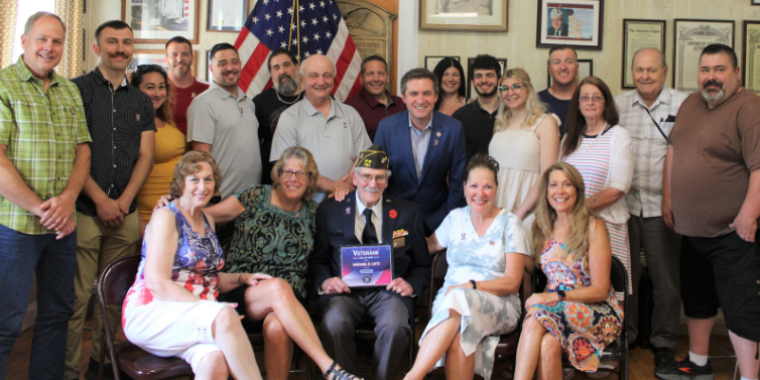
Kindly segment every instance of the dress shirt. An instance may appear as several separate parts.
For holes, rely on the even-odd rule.
[[[418,179],[419,180],[424,162],[432,129],[432,124],[433,116],[431,113],[431,117],[427,124],[422,130],[418,130],[413,124],[410,117],[409,122],[410,136],[413,156],[414,158],[416,171]]]
[[[669,135],[675,122],[665,122],[672,114],[674,120],[679,108],[688,95],[679,91],[664,87],[650,109],[636,90],[620,95],[615,99],[620,113],[619,125],[627,130],[631,136],[634,166],[633,180],[629,191],[626,196],[626,200],[630,214],[647,218],[661,216],[663,166],[668,146],[668,142],[660,132],[647,112],[647,108],[660,126],[665,135]]]
[[[50,74],[50,84],[46,94],[42,79],[34,77],[23,61],[23,54],[15,64],[0,71],[0,144],[6,146],[6,156],[16,169],[28,187],[44,200],[60,195],[65,188],[72,173],[77,144],[91,141],[85,118],[81,97],[75,84],[54,72]],[[33,235],[55,233],[41,226],[39,217],[4,198],[0,195],[0,224],[21,233]]]
[[[467,161],[476,154],[480,153],[488,155],[489,146],[494,133],[494,129],[495,119],[498,113],[498,108],[492,114],[480,107],[479,100],[473,102],[462,107],[453,113],[452,117],[460,121],[462,124],[465,136],[467,148]]]
[[[362,241],[363,232],[366,224],[365,216],[363,215],[364,211],[367,207],[361,202],[358,191],[355,192],[357,205],[355,215],[355,234],[358,240],[364,244],[367,244]],[[378,239],[378,243],[383,244],[382,237],[382,195],[377,203],[372,208],[372,221],[376,230],[376,235]]]
[[[386,89],[387,104],[383,104],[379,102],[363,89],[359,93],[344,103],[353,107],[361,116],[370,139],[374,141],[375,136],[380,120],[388,116],[393,115],[408,109],[406,105],[401,98],[391,95]]]

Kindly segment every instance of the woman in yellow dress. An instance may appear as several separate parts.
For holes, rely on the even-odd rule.
[[[137,196],[138,210],[140,217],[140,232],[142,236],[158,199],[163,195],[168,194],[176,165],[186,151],[186,139],[184,134],[176,128],[171,119],[171,90],[165,70],[159,65],[139,65],[131,78],[131,84],[146,94],[151,98],[155,112],[156,140],[154,159],[154,166],[147,179]]]

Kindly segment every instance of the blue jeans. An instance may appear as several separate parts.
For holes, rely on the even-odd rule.
[[[0,306],[0,379],[5,378],[10,353],[16,341],[20,337],[22,322],[25,315],[35,272],[37,283],[37,311],[29,367],[29,379],[61,379],[63,375],[67,326],[73,312],[77,243],[76,232],[60,240],[55,240],[55,234],[37,235],[24,234],[0,225]]]

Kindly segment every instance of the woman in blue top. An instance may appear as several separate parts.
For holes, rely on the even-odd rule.
[[[428,241],[430,253],[448,248],[446,255],[449,266],[443,287],[439,291],[434,302],[432,317],[422,335],[419,352],[414,366],[405,379],[423,379],[432,368],[445,365],[446,377],[454,379],[472,379],[475,372],[487,380],[491,377],[495,349],[500,335],[511,332],[516,328],[520,314],[520,301],[517,293],[521,284],[526,258],[530,253],[520,218],[496,206],[498,163],[491,157],[479,153],[469,161],[466,180],[463,186],[468,206],[451,211]]]

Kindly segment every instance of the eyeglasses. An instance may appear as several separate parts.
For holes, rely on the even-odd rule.
[[[379,184],[385,183],[388,177],[384,174],[374,176],[370,174],[360,174],[359,177],[364,183],[369,183],[374,179]]]
[[[499,86],[498,89],[503,92],[505,92],[509,90],[510,88],[515,91],[517,91],[523,88],[524,87],[522,84],[516,83],[511,86]]]
[[[605,101],[605,98],[600,96],[595,96],[591,97],[587,96],[582,96],[578,99],[583,103],[588,103],[589,101],[593,101],[593,103],[600,103],[603,101]]]
[[[281,174],[283,178],[287,179],[291,178],[295,175],[297,179],[302,180],[306,178],[311,173],[306,173],[301,171],[297,172],[292,171],[288,170],[284,170],[286,171],[281,171]]]

